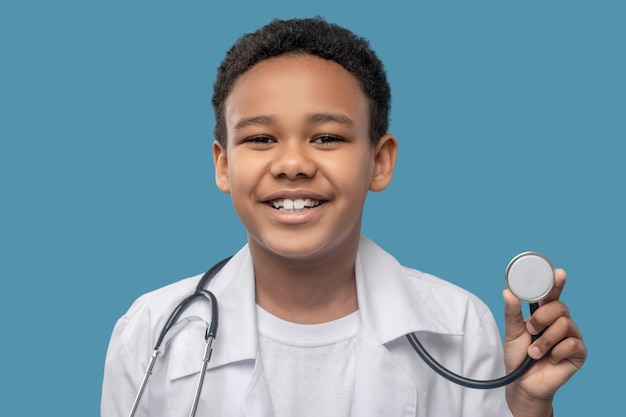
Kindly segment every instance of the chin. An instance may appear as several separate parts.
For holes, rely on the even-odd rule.
[[[269,245],[265,245],[265,250],[276,256],[285,258],[286,259],[303,260],[309,258],[313,258],[323,256],[324,250],[325,248],[318,245],[313,245],[308,242],[305,244],[297,244],[291,243],[291,244]]]
[[[262,241],[249,239],[251,245],[258,246],[258,249],[273,257],[283,258],[286,262],[293,261],[301,261],[324,262],[336,257],[353,246],[348,240],[334,241],[327,237],[316,237],[309,234],[298,238],[278,238],[274,236],[270,239]],[[358,235],[354,243],[358,246]]]

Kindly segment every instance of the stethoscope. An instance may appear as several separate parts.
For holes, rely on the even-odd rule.
[[[217,263],[204,274],[198,283],[193,293],[183,300],[175,307],[162,329],[155,345],[141,384],[128,417],[133,417],[136,411],[158,356],[165,353],[165,348],[169,340],[183,327],[191,321],[203,320],[196,316],[180,319],[181,314],[186,310],[189,305],[198,299],[208,301],[211,308],[211,317],[210,322],[206,322],[205,341],[205,348],[201,363],[201,369],[194,396],[193,402],[189,416],[194,417],[196,412],[208,364],[210,360],[214,341],[216,337],[218,325],[218,307],[216,298],[213,293],[205,289],[206,284],[217,274],[228,261],[230,257]],[[507,287],[518,299],[529,303],[531,316],[539,306],[539,302],[547,296],[555,285],[554,276],[554,267],[548,258],[538,252],[524,252],[514,257],[509,263],[505,271],[505,283]],[[511,373],[503,377],[491,380],[477,380],[464,377],[449,370],[439,363],[427,352],[413,332],[405,335],[415,351],[433,371],[452,382],[465,387],[480,389],[489,389],[501,387],[510,384],[522,376],[534,364],[534,360],[529,356]],[[534,335],[533,342],[540,335]]]

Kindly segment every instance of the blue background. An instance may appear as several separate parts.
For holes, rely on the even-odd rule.
[[[112,326],[138,295],[202,270],[241,247],[246,238],[227,197],[215,189],[211,156],[213,119],[210,101],[216,66],[235,39],[275,18],[305,17],[320,14],[370,39],[386,66],[393,93],[391,130],[401,141],[396,175],[390,189],[369,197],[362,231],[408,265],[433,273],[475,292],[488,303],[501,325],[503,271],[510,257],[523,250],[540,250],[569,271],[569,281],[563,296],[584,333],[590,354],[587,363],[557,395],[556,404],[559,416],[615,415],[625,391],[624,383],[608,379],[611,373],[625,373],[623,311],[625,234],[626,120],[626,3],[620,1],[474,2],[356,2],[318,1],[310,6],[272,0],[260,3],[191,1],[173,2],[3,1],[0,6],[0,252],[3,385],[0,398],[2,415],[98,415],[103,362]]]

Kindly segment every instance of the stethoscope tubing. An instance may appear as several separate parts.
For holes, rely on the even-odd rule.
[[[174,309],[168,318],[161,331],[154,347],[153,352],[147,367],[141,384],[129,413],[129,417],[133,417],[137,409],[155,365],[157,359],[161,351],[161,347],[164,340],[170,331],[178,322],[182,314],[189,306],[194,301],[198,298],[205,299],[209,301],[211,309],[211,319],[208,327],[205,333],[205,348],[202,362],[202,366],[196,388],[192,405],[189,416],[193,417],[195,416],[208,364],[212,353],[213,343],[217,335],[219,319],[218,308],[218,304],[215,295],[210,291],[204,288],[205,284],[217,273],[230,258],[230,257],[217,263],[204,274],[193,293],[181,301]]]
[[[202,361],[202,366],[189,416],[195,416],[206,372],[211,356],[214,341],[217,335],[218,325],[218,305],[215,295],[204,287],[222,268],[232,257],[228,257],[215,264],[202,276],[193,293],[181,301],[174,309],[163,326],[156,343],[141,384],[128,417],[133,417],[135,413],[157,359],[161,351],[161,345],[170,331],[179,321],[180,317],[193,301],[199,298],[209,301],[211,308],[211,319],[205,334],[205,349]],[[432,370],[449,381],[465,387],[477,389],[492,389],[507,385],[518,379],[531,368],[535,361],[529,356],[511,373],[500,378],[489,380],[477,380],[461,376],[449,370],[435,360],[427,351],[414,333],[410,333],[405,336],[414,350]],[[532,302],[530,306],[531,316],[538,307],[538,303]],[[541,335],[532,336],[533,341]]]
[[[508,385],[520,378],[523,375],[534,365],[535,361],[528,355],[516,369],[510,373],[500,378],[489,380],[478,380],[469,378],[456,374],[443,366],[437,360],[432,357],[420,342],[414,333],[410,333],[406,335],[409,342],[415,351],[430,368],[438,374],[448,380],[456,384],[466,387],[476,389],[493,389]],[[538,303],[530,303],[531,316],[538,307]],[[533,335],[532,340],[533,342],[540,335]]]

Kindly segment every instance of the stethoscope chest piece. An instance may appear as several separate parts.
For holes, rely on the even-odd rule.
[[[511,260],[508,265],[505,272],[505,282],[508,289],[518,298],[523,301],[531,303],[538,302],[547,296],[555,285],[554,276],[554,267],[548,258],[541,254],[536,252],[525,252],[518,255]]]

